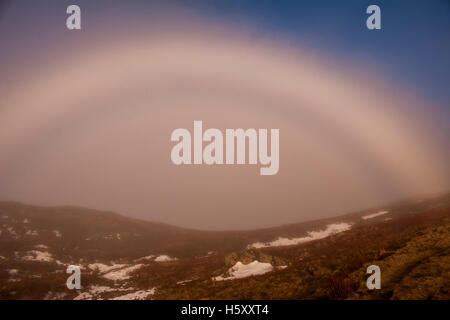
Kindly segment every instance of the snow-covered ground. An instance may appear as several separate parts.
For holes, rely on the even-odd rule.
[[[239,261],[232,267],[228,271],[229,277],[219,276],[212,279],[219,281],[238,279],[247,277],[255,275],[261,275],[272,271],[275,268],[269,263],[264,263],[256,260],[246,265]]]
[[[154,261],[157,262],[164,262],[177,260],[177,258],[173,258],[167,255],[161,255],[157,257],[156,257]]]
[[[98,271],[100,273],[105,273],[109,272],[113,270],[119,269],[124,267],[128,265],[124,264],[113,264],[110,266],[100,263],[93,263],[88,265],[88,268],[94,271]]]
[[[364,220],[371,219],[379,216],[384,215],[389,213],[389,211],[379,211],[379,212],[367,215],[360,217]]]
[[[99,295],[105,293],[109,292],[113,292],[127,290],[129,289],[113,288],[106,286],[92,285],[89,289],[88,291],[81,293],[76,297],[75,296],[74,300],[90,300]]]
[[[111,271],[101,276],[104,278],[111,280],[119,281],[120,280],[126,280],[130,278],[131,277],[129,274],[134,271],[137,270],[143,266],[143,264],[139,264],[128,267],[127,267],[120,269]]]
[[[155,288],[153,288],[149,290],[141,290],[123,295],[118,297],[113,298],[112,300],[142,300],[146,299],[149,295],[153,295],[155,292]]]
[[[326,230],[316,231],[312,231],[308,232],[308,236],[305,237],[293,238],[292,239],[280,237],[273,241],[265,243],[261,242],[257,242],[252,244],[247,247],[252,248],[260,248],[280,246],[284,246],[295,245],[311,241],[325,238],[331,235],[345,231],[350,230],[352,224],[346,223],[338,223],[334,224],[327,225]]]
[[[154,294],[156,289],[154,288],[147,290],[141,290],[135,291],[136,289],[131,287],[127,288],[115,288],[104,286],[92,285],[89,290],[81,293],[73,299],[76,300],[86,300],[99,299],[102,294],[114,292],[115,293],[121,292],[132,291],[125,294],[111,298],[111,300],[142,300],[146,298],[150,295]]]
[[[91,300],[93,299],[93,295],[88,292],[83,292],[73,299],[74,300]]]
[[[145,256],[137,259],[135,261],[150,260],[154,258],[156,256],[152,255],[147,255],[149,256]]]
[[[103,278],[116,281],[129,279],[131,277],[129,274],[134,271],[144,266],[143,264],[130,265],[128,264],[114,264],[114,263],[110,266],[105,264],[99,263],[93,263],[88,265],[88,268],[94,271],[98,271]]]

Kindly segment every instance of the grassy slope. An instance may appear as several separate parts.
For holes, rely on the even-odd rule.
[[[126,284],[141,289],[157,287],[156,299],[227,299],[231,298],[252,299],[264,298],[277,299],[320,299],[324,298],[341,299],[391,298],[396,299],[426,298],[449,299],[450,267],[450,195],[426,200],[400,203],[389,207],[391,221],[384,221],[384,217],[361,221],[361,216],[375,210],[351,214],[337,218],[252,231],[226,232],[208,232],[186,229],[127,218],[116,214],[72,207],[44,208],[8,202],[0,202],[0,215],[3,219],[0,223],[0,255],[7,259],[0,259],[0,298],[12,299],[23,298],[42,299],[48,291],[66,292],[64,266],[59,266],[54,263],[24,261],[16,257],[37,244],[46,244],[54,257],[64,262],[84,264],[97,261],[133,263],[133,259],[152,254],[169,254],[179,257],[178,261],[165,263],[147,262]],[[319,230],[329,223],[344,221],[355,223],[351,230],[327,238],[296,246],[249,250],[245,249],[248,244],[256,241],[271,240],[280,236],[303,236],[307,230]],[[288,265],[286,269],[274,271],[265,275],[230,281],[214,282],[211,277],[223,273],[238,260],[246,263],[256,260],[271,263],[275,266]],[[366,267],[371,264],[380,265],[382,272],[382,290],[368,291],[365,285]],[[95,273],[83,272],[83,285],[114,285]],[[9,282],[8,269],[18,269],[23,280],[16,282]],[[12,226],[20,238],[14,239],[5,228]],[[38,236],[25,235],[26,230],[38,230]],[[182,286],[175,283],[186,279],[194,280]],[[63,236],[58,239],[52,231],[57,229]],[[71,291],[65,298],[72,298],[77,294]],[[215,251],[212,255],[205,256],[207,251]],[[120,233],[120,239],[113,238]],[[27,218],[29,223],[22,223]]]
[[[155,298],[166,299],[207,298],[230,299],[234,298],[251,299],[393,299],[450,299],[450,212],[448,208],[434,208],[409,216],[400,217],[394,221],[363,225],[347,232],[299,246],[264,249],[264,253],[282,260],[290,266],[286,269],[251,278],[224,282],[193,282],[182,287],[170,285],[160,292]],[[382,290],[369,291],[366,287],[366,267],[372,264],[380,266],[382,274]]]

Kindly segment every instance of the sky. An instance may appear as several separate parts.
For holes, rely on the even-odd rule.
[[[237,0],[192,1],[139,1],[102,0],[98,1],[78,1],[81,7],[86,9],[83,26],[87,32],[93,32],[99,22],[112,30],[125,28],[129,21],[122,27],[120,23],[120,16],[131,15],[142,21],[161,12],[180,9],[213,20],[247,28],[253,27],[254,36],[281,38],[294,44],[311,47],[336,57],[345,56],[382,68],[385,73],[411,84],[444,107],[448,106],[450,102],[450,32],[450,2],[443,0],[419,1],[371,1],[349,0],[339,2],[326,0],[318,4],[314,1],[285,1],[249,0],[244,2]],[[9,52],[8,47],[12,46],[11,50],[24,43],[34,47],[42,45],[53,47],[55,34],[70,36],[60,26],[64,16],[59,13],[74,1],[22,1],[3,1],[0,36],[8,42],[1,55],[5,63],[14,58],[14,54]],[[364,9],[371,4],[381,5],[382,11],[382,31],[373,32],[364,28],[367,15]],[[40,33],[41,28],[45,28],[48,35]],[[95,20],[106,17],[102,23]]]
[[[82,11],[82,31],[69,31],[65,28],[66,8],[72,1],[2,1],[0,8],[0,199],[47,205],[75,205],[111,210],[135,217],[193,228],[221,230],[258,228],[322,218],[379,205],[407,196],[449,191],[450,80],[450,4],[446,1],[320,1],[220,1],[76,1]],[[280,128],[280,170],[277,175],[262,177],[255,166],[175,166],[170,160],[170,133],[177,128],[192,130],[193,120],[203,120],[205,128]],[[365,9],[370,3],[381,6],[382,29],[370,31],[365,26]]]

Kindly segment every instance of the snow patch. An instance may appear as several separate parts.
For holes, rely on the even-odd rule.
[[[218,281],[230,280],[243,278],[256,275],[260,275],[273,271],[273,266],[269,263],[263,263],[256,260],[246,265],[239,261],[232,267],[227,272],[230,276],[226,277],[220,276],[212,278],[213,280]]]
[[[124,267],[128,265],[124,264],[114,264],[111,266],[105,265],[107,264],[98,263],[88,264],[88,268],[94,271],[98,271],[100,273],[105,273],[109,272],[113,270],[119,269]]]
[[[81,293],[76,298],[75,296],[74,300],[90,300],[94,298],[94,297],[103,293],[117,291],[126,290],[128,289],[113,288],[105,286],[93,285],[92,285],[89,290],[89,291]]]
[[[62,237],[62,235],[60,231],[58,230],[53,230],[53,234],[54,233],[56,237]]]
[[[114,288],[106,286],[92,285],[89,290],[80,294],[73,299],[76,300],[85,300],[100,299],[99,296],[105,293],[116,292],[132,291],[137,290],[132,287],[126,288],[120,287],[122,288]],[[148,290],[142,290],[134,292],[130,292],[124,295],[113,298],[111,300],[140,300],[144,299],[149,295],[153,295],[155,292],[155,288]]]
[[[371,219],[379,216],[384,215],[389,213],[389,211],[379,211],[379,212],[367,215],[360,217],[364,220]]]
[[[155,288],[151,288],[153,289],[145,290],[141,290],[131,293],[126,294],[118,297],[113,298],[112,300],[142,300],[146,299],[149,295],[154,295],[155,291]]]
[[[177,258],[173,258],[167,255],[161,255],[157,257],[156,257],[154,261],[159,262],[164,262],[173,261],[177,260]]]
[[[132,266],[112,271],[111,271],[101,276],[107,279],[116,281],[129,279],[131,277],[129,274],[134,271],[137,270],[143,266],[143,264],[139,264]]]
[[[135,261],[151,260],[152,259],[156,256],[153,255],[147,255],[149,256],[145,256],[137,259]]]
[[[334,224],[327,225],[326,230],[316,231],[312,231],[308,232],[308,236],[305,237],[293,238],[292,239],[280,237],[276,240],[267,243],[259,242],[254,243],[248,246],[250,248],[262,248],[280,246],[286,246],[295,245],[308,242],[315,240],[322,239],[334,234],[349,230],[351,228],[351,224],[347,223],[338,223]]]

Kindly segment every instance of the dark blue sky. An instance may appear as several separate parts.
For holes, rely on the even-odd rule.
[[[221,0],[207,2],[211,5],[203,5],[203,10],[208,10],[236,24],[246,24],[250,21],[259,27],[262,32],[284,37],[288,35],[294,43],[306,44],[334,56],[353,57],[361,62],[366,62],[382,68],[396,78],[405,81],[422,90],[430,98],[443,105],[450,107],[450,1],[437,0],[425,1],[366,1],[356,0],[334,1],[322,1]],[[365,26],[367,15],[364,10],[372,3],[380,6],[382,14],[382,30],[369,31]],[[181,1],[189,5],[200,1]]]

